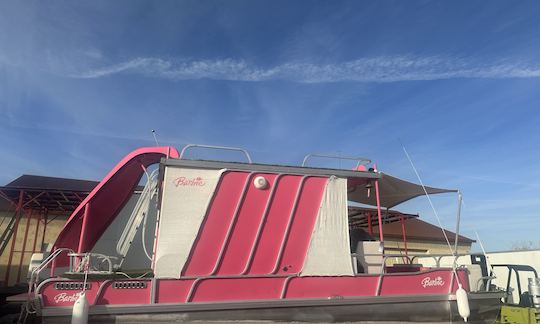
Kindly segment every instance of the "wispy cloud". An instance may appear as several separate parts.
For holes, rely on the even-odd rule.
[[[349,81],[362,82],[387,82],[460,78],[533,78],[540,77],[540,64],[520,63],[515,63],[505,60],[491,63],[473,60],[440,57],[382,56],[381,57],[363,58],[347,62],[328,64],[320,64],[297,62],[290,62],[268,67],[262,67],[249,63],[244,60],[227,59],[211,60],[195,60],[152,58],[138,58],[107,66],[100,67],[69,75],[76,78],[98,78],[121,73],[139,74],[150,77],[174,80],[208,79],[255,82],[273,80],[286,80],[305,83],[315,83]]]

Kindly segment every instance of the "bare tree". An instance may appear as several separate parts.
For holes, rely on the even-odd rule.
[[[520,251],[529,250],[540,249],[540,241],[537,241],[529,240],[527,241],[521,241],[513,242],[512,245],[511,249],[514,251]]]

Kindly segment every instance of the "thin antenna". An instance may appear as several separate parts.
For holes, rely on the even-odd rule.
[[[493,273],[493,269],[489,261],[489,259],[485,249],[478,233],[476,230],[474,230],[483,254],[484,255],[486,259],[486,263],[489,268],[490,268],[491,272],[492,273]]]
[[[158,140],[157,139],[156,132],[157,131],[153,130],[151,131],[157,147],[158,146],[159,146]]]

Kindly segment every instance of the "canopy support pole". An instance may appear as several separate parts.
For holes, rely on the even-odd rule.
[[[462,204],[462,195],[460,191],[458,189],[458,209],[457,213],[456,230],[454,250],[454,252],[457,256],[458,250],[459,233],[460,227],[460,220]]]
[[[375,182],[376,200],[377,204],[378,222],[379,231],[380,247],[381,253],[385,252],[384,251],[384,243],[383,245],[384,239],[382,225],[382,217],[380,199],[379,183],[379,179],[376,179]],[[377,168],[375,163],[374,168],[377,173]]]

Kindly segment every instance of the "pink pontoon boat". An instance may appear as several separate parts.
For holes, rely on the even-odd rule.
[[[139,149],[129,154],[106,176],[73,213],[59,235],[49,256],[32,272],[26,313],[35,314],[47,323],[70,322],[75,315],[80,322],[131,322],[210,320],[235,320],[392,322],[461,322],[456,294],[459,285],[463,286],[469,322],[492,323],[498,313],[503,291],[476,290],[477,284],[470,281],[467,267],[426,267],[412,262],[409,254],[402,264],[388,264],[393,256],[384,254],[382,229],[377,241],[360,240],[351,245],[348,218],[348,201],[377,206],[368,226],[380,226],[385,220],[382,210],[424,194],[423,187],[377,172],[368,160],[360,159],[355,170],[273,165],[254,164],[246,151],[247,163],[186,159],[172,147],[150,147]],[[148,269],[135,273],[125,268],[136,234],[147,230],[147,217],[152,209],[158,210],[154,227],[149,236],[154,245],[144,249],[149,258]],[[116,255],[106,255],[93,250],[101,236],[133,197],[135,191],[137,199],[119,237]],[[452,191],[426,187],[428,194],[443,193]],[[142,192],[139,185],[142,177],[149,178]],[[85,303],[76,315],[74,303]],[[199,145],[188,145],[185,150]]]

